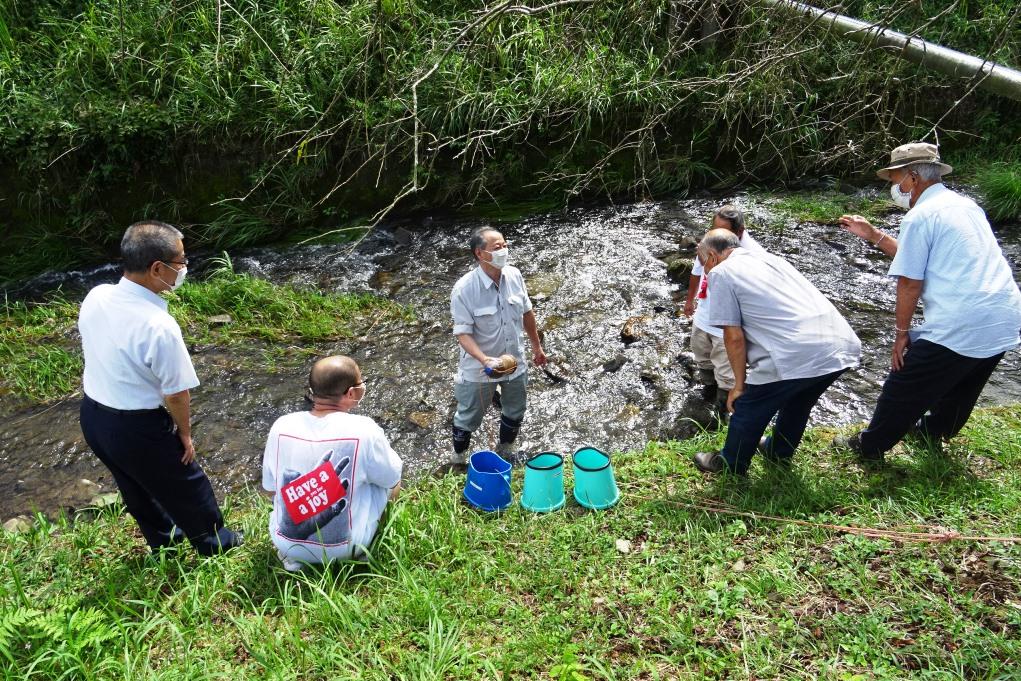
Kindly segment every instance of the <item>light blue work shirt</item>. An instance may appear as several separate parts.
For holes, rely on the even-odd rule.
[[[512,375],[490,379],[483,371],[483,365],[460,347],[457,382],[487,383],[514,379],[525,373],[523,334],[523,316],[533,308],[522,276],[518,268],[508,265],[502,269],[499,283],[494,282],[479,266],[462,276],[454,286],[451,296],[451,308],[454,335],[470,334],[484,354],[491,357],[509,354],[516,358],[519,366]]]
[[[901,276],[923,281],[921,296],[924,322],[909,333],[911,341],[926,340],[968,357],[986,358],[1017,347],[1021,330],[1021,293],[982,209],[972,200],[938,183],[926,189],[902,221],[897,252],[889,271],[891,277]]]

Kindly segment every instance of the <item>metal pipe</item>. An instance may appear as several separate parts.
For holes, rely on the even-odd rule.
[[[877,46],[899,57],[957,78],[980,78],[980,87],[1021,102],[1021,71],[937,45],[917,37],[907,35],[883,27],[791,0],[762,0],[765,4],[793,13],[805,15],[819,22],[823,26],[831,26],[843,31],[842,36],[859,42]]]

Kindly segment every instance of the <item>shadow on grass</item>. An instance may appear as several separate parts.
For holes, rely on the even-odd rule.
[[[862,468],[847,454],[832,452],[816,443],[799,451],[791,468],[768,464],[759,456],[747,477],[729,475],[703,476],[692,469],[681,471],[681,476],[689,481],[668,492],[664,489],[658,492],[661,499],[647,500],[642,509],[651,516],[700,525],[707,531],[716,531],[745,513],[749,513],[801,520],[823,515],[826,522],[840,523],[843,516],[856,517],[855,525],[867,520],[883,524],[890,522],[918,522],[920,518],[937,518],[957,514],[972,503],[997,496],[995,483],[978,476],[971,468],[967,449],[950,445],[945,453],[918,446],[900,445],[884,465],[871,469]],[[707,508],[702,513],[691,504],[728,507],[739,513],[732,514]],[[674,448],[695,450],[700,444],[675,443]],[[691,467],[688,455],[682,455],[677,465]],[[648,487],[643,492],[656,492]]]

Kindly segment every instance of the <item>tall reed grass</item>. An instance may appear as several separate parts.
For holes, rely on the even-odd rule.
[[[978,185],[983,195],[985,208],[994,220],[1006,221],[1010,220],[1021,221],[1021,162],[1010,163],[1004,162],[991,165],[980,173],[977,178]]]
[[[194,239],[222,247],[279,237],[299,229],[324,231],[388,208],[399,195],[396,210],[548,197],[563,201],[576,196],[646,197],[719,182],[784,180],[807,175],[855,173],[869,168],[896,142],[937,134],[946,151],[984,141],[993,151],[1019,139],[1021,127],[1013,105],[877,51],[865,50],[770,11],[753,0],[634,0],[612,3],[578,1],[528,15],[511,2],[476,30],[462,30],[480,17],[479,4],[462,0],[383,0],[264,2],[256,0],[116,1],[0,0],[5,31],[0,31],[0,219],[20,256],[0,263],[0,280],[52,265],[109,256],[123,227],[150,207],[172,203]],[[859,0],[845,3],[844,11],[1014,66],[1021,63],[1021,29],[1014,0],[956,3]],[[410,84],[436,68],[412,94]],[[416,184],[407,191],[417,158]]]

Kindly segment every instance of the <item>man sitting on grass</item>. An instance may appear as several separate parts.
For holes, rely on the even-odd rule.
[[[375,533],[381,516],[389,500],[395,498],[399,488],[403,464],[380,427],[370,418],[349,413],[365,396],[365,383],[357,364],[347,356],[330,356],[315,362],[310,373],[308,391],[312,409],[282,416],[272,426],[265,448],[263,466],[263,487],[275,495],[269,522],[270,535],[286,570],[299,571],[305,564],[362,558]]]

